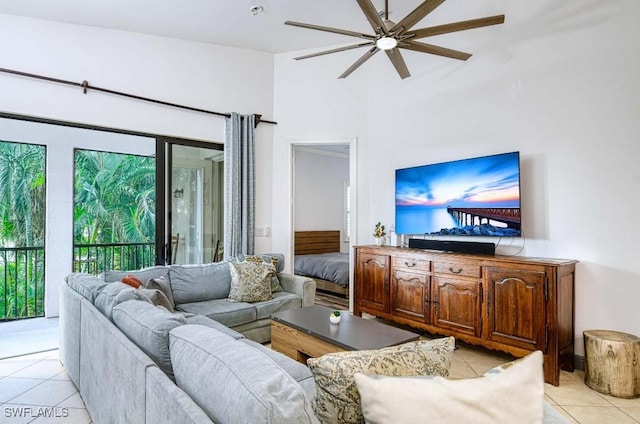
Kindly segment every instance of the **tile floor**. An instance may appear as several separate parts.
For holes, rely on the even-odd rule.
[[[90,424],[91,419],[76,388],[71,381],[58,359],[58,350],[0,360],[0,423],[37,423]],[[640,399],[626,400],[600,394],[588,388],[584,383],[584,374],[581,370],[573,373],[562,372],[559,387],[545,385],[545,398],[572,423],[589,424],[613,423],[618,424],[640,424]],[[507,355],[503,355],[480,348],[459,344],[459,349],[454,352],[452,361],[451,378],[469,378],[481,375],[489,369],[513,359]]]

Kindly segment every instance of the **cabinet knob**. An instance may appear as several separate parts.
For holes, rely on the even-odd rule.
[[[414,261],[410,263],[407,261],[405,261],[405,266],[410,267],[414,267],[416,266],[416,262]]]
[[[456,270],[453,269],[453,267],[449,267],[449,271],[452,273],[456,274],[460,274],[463,270],[464,269],[460,268]]]

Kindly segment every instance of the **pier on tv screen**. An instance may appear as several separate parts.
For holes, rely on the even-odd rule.
[[[410,235],[456,235],[510,237],[521,237],[519,151],[494,155],[426,165],[396,170],[396,233]]]

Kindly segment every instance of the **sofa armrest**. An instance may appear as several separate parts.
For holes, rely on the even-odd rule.
[[[298,295],[302,300],[302,307],[310,306],[314,304],[316,287],[316,282],[311,278],[285,273],[279,273],[277,276],[284,291]]]

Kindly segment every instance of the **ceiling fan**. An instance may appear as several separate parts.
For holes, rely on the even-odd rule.
[[[411,28],[446,0],[425,0],[411,12],[397,23],[388,20],[388,0],[385,0],[384,21],[371,0],[356,0],[376,34],[369,34],[329,27],[290,21],[284,24],[305,28],[361,38],[368,41],[352,45],[333,49],[293,58],[299,60],[364,47],[371,48],[345,71],[339,78],[345,78],[380,50],[384,51],[402,79],[411,76],[399,49],[404,49],[437,55],[460,60],[467,60],[472,54],[415,41],[427,37],[504,23],[504,15],[500,15],[417,29]]]

